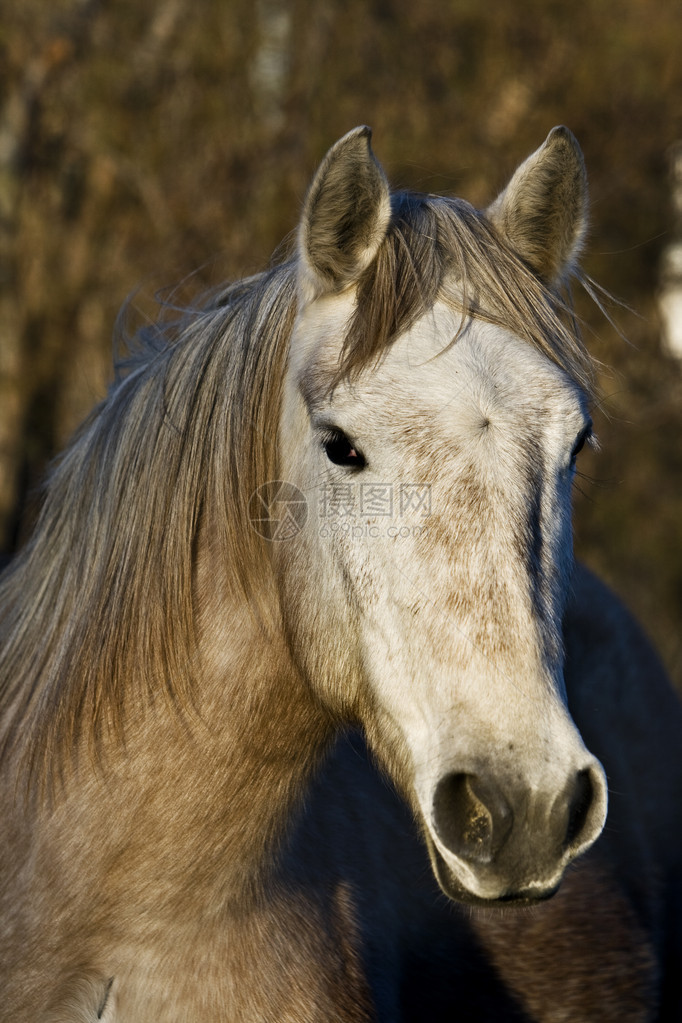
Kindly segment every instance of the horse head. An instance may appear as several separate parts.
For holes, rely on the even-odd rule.
[[[309,191],[298,233],[298,307],[285,379],[279,453],[282,476],[306,496],[309,514],[306,526],[274,551],[286,628],[298,667],[333,715],[362,724],[371,747],[409,802],[424,832],[437,880],[448,895],[466,902],[524,902],[545,898],[555,891],[568,864],[596,840],[606,819],[607,787],[601,764],[587,750],[566,708],[561,622],[572,568],[571,494],[577,453],[591,434],[587,392],[589,361],[561,314],[558,286],[570,275],[585,230],[587,198],[583,157],[571,133],[558,128],[516,172],[506,189],[484,214],[459,201],[405,193],[392,195],[370,147],[370,130],[360,127],[340,140],[326,156]]]

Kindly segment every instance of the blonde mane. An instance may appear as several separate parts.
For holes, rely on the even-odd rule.
[[[379,358],[389,343],[442,297],[460,306],[463,324],[472,315],[506,328],[532,345],[565,370],[588,394],[592,390],[594,362],[585,347],[571,309],[570,298],[549,290],[504,241],[485,216],[464,200],[404,192],[393,194],[391,226],[377,256],[359,281],[357,309],[346,340],[339,369],[340,379]],[[570,268],[573,275],[583,281],[577,266]],[[444,286],[454,281],[457,285],[443,294]]]
[[[91,415],[52,469],[34,536],[0,579],[0,700],[5,720],[0,738],[3,748],[20,746],[49,773],[51,761],[73,750],[84,733],[97,743],[106,730],[122,731],[128,708],[162,690],[180,708],[190,701],[196,648],[193,573],[200,527],[208,508],[219,533],[215,539],[236,592],[256,593],[269,570],[268,544],[249,526],[247,510],[250,495],[264,482],[277,478],[277,439],[282,382],[297,305],[297,266],[293,259],[202,300],[171,325],[162,324],[137,336],[137,355],[123,364],[109,396]],[[393,199],[393,219],[377,257],[359,281],[357,308],[342,350],[338,378],[354,374],[380,357],[392,340],[432,305],[450,279],[457,278],[463,319],[474,314],[505,326],[558,363],[585,389],[591,385],[591,364],[572,321],[566,322],[567,306],[550,293],[514,253],[506,248],[486,219],[462,201],[399,192]]]
[[[248,494],[274,471],[279,388],[296,306],[294,269],[285,265],[224,290],[220,298],[201,303],[174,325],[143,332],[135,358],[128,361],[106,400],[96,408],[54,466],[47,482],[45,501],[32,538],[0,580],[0,677],[2,706],[14,706],[13,723],[4,743],[23,741],[33,732],[33,756],[73,749],[87,723],[97,741],[105,728],[121,730],[129,703],[162,691],[181,706],[188,699],[195,645],[192,577],[197,537],[204,509],[211,508],[227,570],[244,585],[253,584],[254,549],[263,543],[246,521]]]

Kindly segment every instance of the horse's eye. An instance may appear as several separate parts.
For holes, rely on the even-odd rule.
[[[334,430],[323,440],[323,446],[326,454],[330,461],[336,465],[362,469],[366,464],[364,456],[360,453],[345,434],[339,430]]]
[[[590,421],[584,428],[578,436],[571,452],[571,466],[574,467],[576,463],[577,457],[584,447],[585,443],[592,437],[592,424]]]

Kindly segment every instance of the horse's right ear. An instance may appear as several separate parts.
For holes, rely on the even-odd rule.
[[[301,289],[305,298],[310,300],[326,293],[339,292],[356,281],[375,256],[385,236],[390,217],[390,194],[385,176],[371,149],[371,128],[358,127],[347,134],[330,149],[319,168],[308,192],[299,229],[298,244]]]
[[[588,209],[587,181],[583,156],[577,140],[567,128],[560,126],[552,130],[543,144],[517,170],[506,188],[486,212],[489,219],[537,275],[549,286],[557,284],[571,273],[578,258],[587,227]]]

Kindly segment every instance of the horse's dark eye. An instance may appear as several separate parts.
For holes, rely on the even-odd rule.
[[[330,461],[336,465],[353,467],[360,470],[366,465],[364,457],[342,431],[334,431],[327,436],[323,443],[325,452]]]
[[[571,452],[571,466],[575,466],[577,457],[584,447],[585,443],[589,440],[592,435],[592,423],[590,422],[581,432],[577,438]]]

